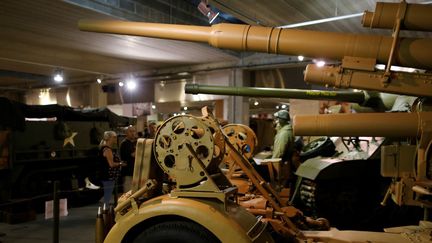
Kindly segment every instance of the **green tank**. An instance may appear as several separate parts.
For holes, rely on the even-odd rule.
[[[98,147],[104,131],[113,130],[120,126],[125,126],[135,123],[134,119],[116,115],[107,109],[88,109],[84,110],[58,105],[27,105],[0,97],[0,106],[2,113],[0,120],[0,209],[5,214],[4,220],[14,224],[21,220],[26,220],[24,216],[31,210],[40,210],[44,207],[44,203],[52,195],[54,181],[60,181],[62,190],[68,190],[69,203],[73,205],[94,202],[100,198],[100,191],[88,190],[78,190],[85,188],[85,177],[95,179],[98,170],[97,165]],[[13,204],[18,199],[31,203],[31,207]]]

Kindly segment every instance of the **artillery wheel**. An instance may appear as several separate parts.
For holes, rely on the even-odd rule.
[[[256,135],[250,127],[240,124],[228,124],[222,128],[230,143],[235,147],[236,147],[239,152],[248,159],[252,158],[253,155],[258,144],[258,141]],[[231,157],[230,155],[231,151],[227,148],[226,153],[227,157],[223,159],[226,164],[229,164]]]
[[[155,137],[155,141],[153,145],[153,149],[155,157],[158,163],[163,170],[172,177],[177,178],[177,182],[184,186],[193,187],[205,179],[205,174],[197,160],[188,149],[188,144],[194,150],[196,154],[208,171],[218,167],[219,162],[214,155],[214,144],[213,135],[207,125],[198,118],[187,115],[173,117],[165,121],[160,127]]]
[[[170,221],[166,222],[163,222],[152,226],[146,229],[136,237],[133,241],[133,243],[167,243],[174,242],[178,243],[201,242],[220,242],[212,233],[205,228],[195,223],[186,221]]]

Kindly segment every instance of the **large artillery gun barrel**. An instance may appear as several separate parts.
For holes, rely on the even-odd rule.
[[[327,66],[321,67],[314,64],[308,64],[304,73],[304,82],[325,86],[340,88],[352,88],[370,90],[374,90],[388,93],[409,95],[427,97],[432,97],[432,75],[428,73],[417,73],[395,72],[390,75],[391,79],[391,85],[386,85],[383,81],[384,71],[376,71],[372,73],[367,71],[361,70],[354,71],[336,66]]]
[[[377,63],[387,63],[392,45],[392,37],[386,36],[323,32],[304,30],[232,24],[217,24],[210,27],[185,25],[162,24],[106,20],[80,20],[79,25],[80,30],[107,33],[132,35],[177,40],[205,42],[215,47],[240,51],[252,51],[268,53],[292,55],[301,55],[311,57],[323,57],[331,59],[340,60],[346,56],[352,56],[376,59]],[[428,69],[432,69],[432,40],[415,38],[399,38],[395,50],[394,65]]]
[[[376,7],[374,12],[366,11],[363,16],[362,23],[364,27],[377,28],[393,29],[395,25],[395,21],[399,16],[401,19],[401,29],[408,30],[428,31],[432,31],[432,5],[424,4],[409,4],[405,2],[396,3],[382,2],[377,2]]]
[[[321,100],[335,100],[363,104],[367,100],[365,92],[343,91],[310,90],[292,89],[264,88],[265,87],[236,87],[218,86],[208,85],[190,84],[186,84],[185,89],[185,93],[193,94],[197,94],[201,93],[205,94],[228,95],[240,96],[255,97],[287,98],[298,99]]]
[[[388,137],[419,137],[424,129],[423,123],[432,120],[432,112],[420,112],[416,113],[360,113],[354,114],[298,115],[293,117],[293,128],[295,136],[365,136]]]
[[[371,111],[370,108],[374,111],[379,111],[390,110],[395,102],[397,95],[377,92],[355,91],[346,91],[340,90],[336,91],[322,90],[312,90],[290,89],[255,87],[233,87],[195,84],[186,84],[185,89],[185,93],[192,94],[201,94],[228,95],[252,97],[262,97],[277,98],[294,99],[317,100],[332,100],[346,102],[356,103],[359,105],[353,108],[357,111]],[[368,106],[368,110],[364,108]]]

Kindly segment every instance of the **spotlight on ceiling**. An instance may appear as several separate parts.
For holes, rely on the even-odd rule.
[[[63,70],[59,68],[56,68],[54,71],[53,78],[55,82],[62,82],[64,79],[63,74]]]
[[[135,81],[131,79],[132,80],[128,80],[127,79],[126,84],[127,89],[131,91],[136,89],[137,85]]]
[[[98,76],[96,80],[98,84],[101,84],[103,80],[103,76],[101,75],[99,76]]]
[[[304,56],[300,56],[302,55],[298,56],[298,60],[301,61],[305,60],[304,59]]]
[[[117,84],[121,87],[125,86],[123,85],[125,84],[121,81]]]

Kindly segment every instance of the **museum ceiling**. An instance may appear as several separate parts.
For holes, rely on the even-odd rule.
[[[238,63],[246,55],[230,51],[225,51],[210,47],[205,44],[121,35],[90,33],[78,30],[77,24],[80,19],[120,19],[124,20],[203,25],[208,25],[208,19],[198,9],[199,0],[156,0],[152,1],[128,0],[2,0],[0,4],[0,90],[24,89],[54,85],[51,77],[55,70],[62,70],[66,76],[65,84],[95,81],[97,76],[112,77],[128,73],[137,73],[150,76],[162,72],[154,70],[180,70],[175,68],[181,66],[199,65],[205,63]],[[222,21],[236,20],[249,24],[268,26],[280,26],[360,13],[366,10],[374,11],[376,1],[340,0],[311,0],[307,1],[299,0],[246,0],[242,1],[230,0],[209,0],[208,3],[215,12],[220,11],[221,16],[230,16]],[[361,16],[297,28],[325,31],[360,33],[370,32],[390,34],[390,31],[369,30],[360,26]],[[428,1],[407,1],[413,3],[428,3]],[[419,35],[413,32],[406,35]]]

